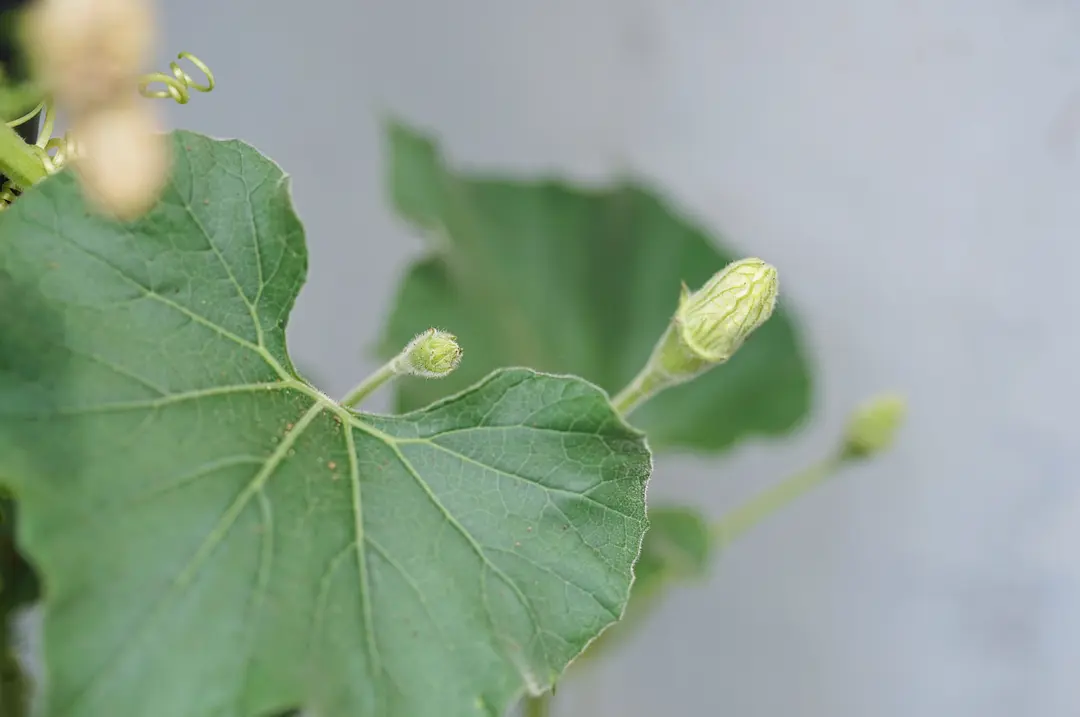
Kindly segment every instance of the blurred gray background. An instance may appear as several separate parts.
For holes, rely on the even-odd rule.
[[[1076,479],[1080,298],[1070,285],[1080,254],[1080,2],[1064,0],[393,0],[160,0],[163,30],[159,64],[186,49],[208,61],[221,82],[216,92],[167,109],[170,124],[251,142],[293,174],[295,200],[308,231],[312,270],[289,329],[295,358],[336,395],[376,365],[369,353],[401,272],[423,247],[384,202],[380,115],[393,114],[439,134],[454,160],[491,171],[556,173],[591,182],[625,170],[650,179],[687,211],[743,251],[779,265],[786,304],[802,320],[819,374],[814,420],[791,441],[748,445],[721,459],[666,457],[658,465],[649,498],[693,500],[715,514],[830,449],[849,409],[870,392],[898,388],[911,400],[911,419],[895,452],[849,473],[756,531],[724,556],[707,585],[678,592],[644,633],[603,669],[559,688],[560,716],[1076,717],[1080,710],[1080,491]]]

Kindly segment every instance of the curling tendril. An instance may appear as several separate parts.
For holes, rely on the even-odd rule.
[[[170,62],[171,75],[159,72],[142,76],[138,86],[139,93],[146,98],[157,99],[171,98],[180,104],[186,104],[190,99],[192,91],[207,93],[214,89],[216,82],[213,74],[207,65],[191,53],[181,51],[176,60],[187,60],[205,75],[205,82],[199,83],[175,61]],[[44,121],[38,140],[32,147],[39,156],[47,171],[51,174],[58,172],[77,154],[77,143],[69,131],[53,138],[52,134],[56,118],[55,107],[51,99],[45,99],[23,116],[5,123],[13,128],[44,114]],[[8,179],[0,185],[0,211],[6,209],[17,197],[21,189]],[[159,89],[150,88],[156,83],[163,86]]]
[[[143,76],[139,84],[139,92],[146,98],[171,98],[180,104],[186,104],[190,99],[192,90],[205,93],[215,89],[215,80],[213,74],[206,64],[190,53],[182,52],[177,56],[177,60],[186,59],[205,75],[206,80],[205,84],[196,82],[189,74],[182,69],[177,61],[171,61],[170,66],[172,76],[159,72]],[[150,89],[151,84],[160,83],[163,87],[159,89]]]

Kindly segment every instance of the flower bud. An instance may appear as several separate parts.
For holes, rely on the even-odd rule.
[[[903,397],[895,394],[883,394],[868,401],[855,410],[849,420],[846,430],[841,455],[845,459],[865,458],[886,450],[891,447],[896,435],[904,420],[906,413],[906,402]]]
[[[403,362],[403,373],[432,378],[439,378],[449,374],[459,365],[463,352],[453,334],[432,328],[420,334],[411,341],[402,354]]]
[[[691,293],[684,283],[678,307],[670,324],[654,348],[647,364],[628,386],[612,399],[612,403],[621,414],[626,415],[658,392],[690,380],[707,370],[730,359],[750,334],[770,317],[775,306],[778,290],[778,273],[773,266],[757,258],[747,258],[733,262],[717,273],[698,291]]]
[[[34,60],[36,75],[58,104],[75,118],[111,104],[122,95],[134,92],[143,63],[149,58],[154,38],[154,20],[150,0],[39,0],[28,18],[28,47]]]
[[[102,109],[85,117],[72,132],[80,147],[73,164],[88,197],[109,215],[122,220],[132,220],[142,215],[154,205],[167,182],[171,159],[168,138],[159,131],[152,109],[136,97],[130,97],[115,106]]]
[[[722,363],[730,358],[750,334],[771,316],[778,292],[778,276],[775,267],[757,258],[747,258],[732,263],[716,274],[699,290],[691,294],[685,286],[675,318],[680,338],[693,355],[711,364]]]

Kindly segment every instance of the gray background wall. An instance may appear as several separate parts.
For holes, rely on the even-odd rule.
[[[1070,285],[1080,253],[1080,3],[1066,0],[456,0],[229,0],[163,0],[162,65],[178,50],[193,50],[217,71],[219,90],[168,110],[171,123],[219,136],[242,136],[280,162],[294,177],[295,198],[308,230],[312,271],[290,327],[295,356],[337,394],[374,366],[368,353],[400,272],[422,247],[384,203],[378,113],[390,112],[439,132],[455,159],[489,169],[600,179],[622,168],[651,178],[700,220],[781,267],[785,299],[805,323],[820,375],[814,422],[791,443],[747,445],[722,461],[669,457],[659,463],[650,496],[697,501],[716,513],[827,449],[853,403],[877,389],[900,388],[912,402],[911,422],[897,451],[810,497],[733,548],[706,587],[677,594],[645,633],[604,670],[559,692],[566,715],[702,715],[848,717],[1080,716],[1080,495],[1074,466],[1080,456],[1076,427],[1079,298]]]

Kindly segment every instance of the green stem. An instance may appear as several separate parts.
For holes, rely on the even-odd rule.
[[[538,696],[532,696],[526,697],[524,704],[524,708],[522,717],[550,717],[551,709],[552,696],[550,692],[546,692]]]
[[[671,381],[659,372],[654,370],[651,361],[630,383],[611,400],[612,407],[622,416],[626,418],[635,410],[660,391],[670,385]]]
[[[394,378],[402,372],[400,367],[405,354],[400,354],[384,365],[352,389],[341,401],[341,405],[348,407],[354,407],[384,384]]]
[[[722,547],[732,542],[765,519],[827,480],[835,474],[843,463],[842,458],[830,457],[781,482],[777,485],[761,493],[713,524],[711,531],[713,537]]]
[[[611,402],[614,408],[625,418],[633,411],[661,391],[692,380],[702,373],[717,365],[693,353],[685,344],[680,336],[676,325],[673,321],[661,336],[647,362],[638,374]]]
[[[15,183],[18,187],[25,189],[42,180],[48,175],[45,165],[38,154],[20,137],[16,131],[4,123],[0,123],[0,171]]]

